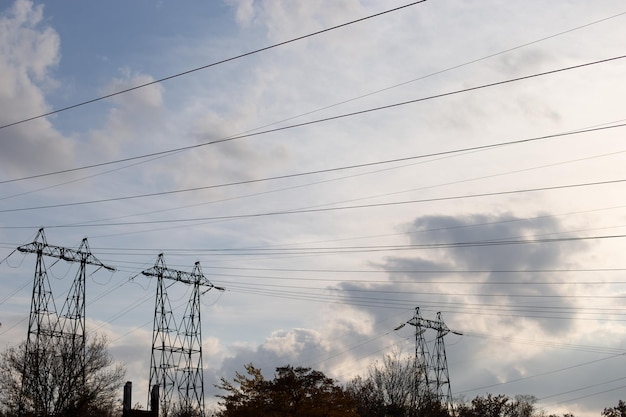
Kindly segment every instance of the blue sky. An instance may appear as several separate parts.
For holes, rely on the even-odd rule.
[[[393,349],[413,350],[410,329],[393,332],[419,306],[428,319],[440,310],[449,327],[465,334],[448,338],[448,357],[453,394],[470,398],[487,392],[536,395],[545,411],[592,416],[624,397],[622,374],[625,337],[623,308],[624,184],[623,126],[572,135],[573,131],[618,125],[625,122],[624,59],[451,95],[446,93],[622,56],[626,11],[620,1],[505,1],[461,2],[433,0],[110,98],[0,130],[0,295],[0,347],[25,338],[35,257],[11,252],[34,238],[39,227],[45,226],[49,244],[75,247],[87,236],[95,256],[118,269],[115,273],[98,271],[89,277],[87,303],[88,328],[108,335],[115,358],[125,363],[139,399],[146,392],[155,283],[139,273],[152,266],[161,251],[168,266],[190,271],[197,260],[210,280],[227,289],[222,295],[211,291],[204,296],[203,331],[208,403],[218,394],[211,384],[253,362],[268,373],[285,364],[312,366],[342,381],[367,373],[368,366]],[[341,1],[105,2],[20,2],[3,2],[0,19],[0,126],[12,123],[253,51],[405,4],[401,2]],[[227,137],[314,121],[439,95],[446,96],[219,143],[206,144]],[[74,271],[70,265],[48,263],[59,307]],[[98,165],[184,147],[193,149],[164,156]],[[172,299],[183,306],[188,289],[172,286]],[[475,148],[533,138],[544,139],[486,149]],[[100,166],[56,175],[40,175],[91,165]]]

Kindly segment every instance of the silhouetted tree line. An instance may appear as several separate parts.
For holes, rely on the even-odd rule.
[[[495,395],[478,396],[470,401],[455,402],[454,410],[448,410],[446,404],[441,404],[430,393],[416,392],[413,366],[411,361],[404,361],[394,354],[387,356],[382,364],[375,364],[370,367],[367,377],[358,377],[343,386],[320,372],[309,368],[285,366],[277,368],[273,379],[266,379],[258,368],[251,364],[245,366],[245,373],[237,373],[232,381],[222,378],[218,387],[227,393],[220,396],[220,409],[214,413],[214,417],[561,417],[554,414],[547,414],[536,406],[537,398],[527,395],[518,395],[514,397]],[[626,403],[620,400],[618,406],[604,409],[601,413],[601,417],[626,417]],[[562,417],[575,417],[571,413],[566,413]]]
[[[457,401],[453,412],[429,393],[415,387],[415,369],[410,358],[403,359],[396,353],[385,357],[382,362],[373,364],[365,377],[358,377],[344,385],[311,368],[286,366],[277,368],[273,378],[267,380],[253,364],[245,365],[245,373],[237,373],[232,381],[222,378],[217,387],[225,392],[220,398],[219,409],[204,415],[214,417],[561,417],[553,414],[549,415],[536,407],[537,398],[521,394],[517,396],[494,395],[478,396],[470,401]],[[105,339],[96,337],[88,341],[86,348],[88,358],[84,384],[76,384],[81,390],[70,389],[62,377],[69,373],[62,368],[68,363],[63,359],[67,347],[61,342],[49,347],[37,361],[49,370],[36,385],[23,387],[20,380],[32,362],[26,360],[24,345],[7,349],[0,354],[0,417],[119,417],[122,413],[118,398],[122,392],[123,368],[114,364],[106,349],[107,345]],[[626,417],[626,403],[620,400],[617,406],[603,409],[600,417]],[[201,417],[199,412],[189,413],[179,409],[167,417]],[[571,413],[562,417],[574,417]]]
[[[118,417],[120,408],[117,404],[124,378],[125,371],[123,367],[115,364],[107,349],[108,345],[105,337],[88,338],[85,348],[85,365],[79,369],[79,363],[67,359],[76,355],[75,349],[67,339],[53,338],[42,341],[38,349],[27,356],[25,342],[15,347],[9,347],[0,354],[0,417]]]

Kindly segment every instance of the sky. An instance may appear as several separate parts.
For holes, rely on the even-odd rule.
[[[202,296],[202,330],[206,402],[212,405],[220,392],[213,384],[252,363],[270,377],[278,365],[309,366],[345,383],[394,350],[410,356],[414,348],[413,328],[394,329],[412,318],[416,306],[424,318],[434,319],[438,311],[452,332],[445,339],[452,395],[467,400],[486,393],[535,395],[545,412],[594,416],[626,397],[626,358],[625,297],[626,202],[624,189],[626,81],[623,42],[626,37],[626,6],[620,0],[476,1],[429,0],[424,2],[337,0],[293,2],[279,0],[54,2],[18,0],[0,2],[0,348],[26,340],[36,255],[14,251],[33,240],[42,226],[50,245],[76,248],[86,236],[93,255],[116,271],[93,268],[88,271],[86,313],[88,331],[107,335],[114,360],[125,363],[137,403],[146,403],[156,282],[140,272],[152,267],[161,252],[168,267],[190,272],[198,260],[206,278],[226,291],[212,290]],[[45,260],[57,307],[62,305],[77,265]],[[188,286],[174,282],[167,292],[176,311],[182,312],[190,293]]]

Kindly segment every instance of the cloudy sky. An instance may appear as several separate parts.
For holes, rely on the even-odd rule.
[[[626,6],[621,0],[487,1],[429,0],[391,11],[410,2],[357,0],[284,1],[280,0],[55,2],[18,0],[0,2],[0,345],[4,348],[26,338],[36,255],[13,252],[17,246],[31,242],[42,226],[50,244],[76,248],[86,236],[94,255],[117,271],[90,269],[87,284],[88,329],[108,335],[114,359],[125,363],[139,403],[146,397],[155,291],[155,279],[141,275],[162,251],[167,266],[189,272],[198,260],[207,278],[227,291],[210,291],[203,296],[202,324],[207,403],[218,393],[212,383],[252,362],[270,376],[276,366],[310,366],[342,381],[367,373],[368,366],[396,348],[409,354],[413,348],[413,328],[393,329],[412,317],[415,306],[430,320],[440,311],[449,328],[464,334],[445,336],[453,396],[469,398],[488,393],[535,395],[545,411],[592,417],[626,397],[625,261],[626,211],[624,164]],[[49,259],[46,264],[57,307],[61,307],[77,266]],[[190,290],[183,284],[168,289],[174,308],[183,308]]]

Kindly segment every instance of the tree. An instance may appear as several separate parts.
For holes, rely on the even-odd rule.
[[[356,405],[357,414],[361,417],[377,417],[386,415],[386,405],[382,395],[371,379],[364,379],[359,376],[350,381],[346,389]]]
[[[601,415],[604,417],[626,417],[626,404],[623,400],[619,400],[617,407],[605,408],[603,411]]]
[[[384,357],[383,362],[371,365],[368,370],[368,377],[364,379],[357,377],[349,383],[347,389],[357,404],[359,415],[366,417],[415,417],[424,416],[435,417],[448,416],[447,412],[432,394],[425,390],[425,384],[420,383],[423,376],[419,374],[412,357],[402,357],[400,352],[394,351]]]
[[[535,407],[537,400],[534,396],[528,395],[516,395],[513,400],[509,397],[505,395],[495,395],[489,394],[485,397],[478,396],[471,401],[471,404],[463,404],[459,406],[458,413],[459,417],[534,417],[541,414],[537,413]]]
[[[67,361],[68,357],[73,354],[70,340],[59,338],[49,338],[46,342],[46,348],[32,353],[36,358],[26,356],[26,342],[22,343],[16,347],[10,347],[0,354],[0,407],[7,417],[19,414],[26,415],[65,417],[76,416],[108,416],[114,412],[115,399],[123,386],[125,371],[121,365],[115,365],[108,352],[106,337],[90,337],[85,346],[85,371],[67,368],[76,365],[76,361]],[[34,383],[22,383],[31,380],[30,375],[39,375]]]
[[[350,397],[333,379],[327,377],[321,372],[307,368],[286,366],[277,368],[273,380],[266,380],[259,369],[248,363],[245,367],[247,375],[237,373],[232,382],[222,378],[217,387],[228,392],[230,394],[218,396],[223,400],[219,404],[224,408],[218,413],[218,417],[297,417],[357,417],[355,406]]]

